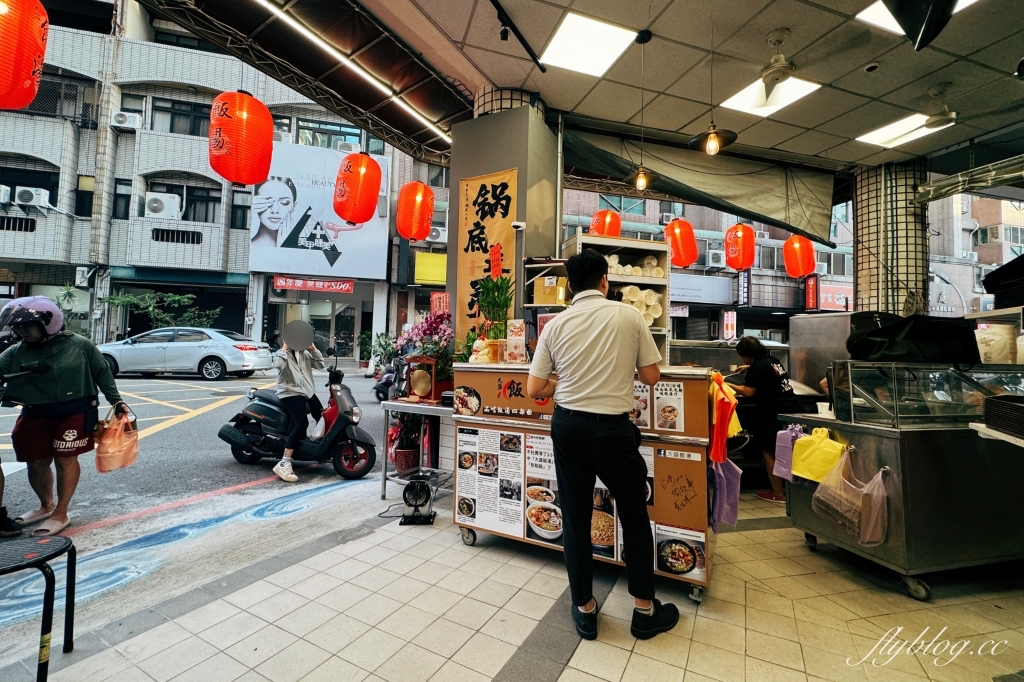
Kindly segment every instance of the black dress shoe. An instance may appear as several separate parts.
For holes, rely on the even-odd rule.
[[[0,507],[0,537],[16,537],[22,533],[22,526],[18,524],[8,517],[7,512],[5,507]]]
[[[632,616],[631,629],[631,634],[638,639],[649,639],[660,633],[669,631],[675,627],[679,619],[679,610],[674,604],[663,604],[656,598],[653,602],[653,613],[649,615],[644,614],[635,609]]]
[[[590,640],[596,639],[597,635],[597,619],[598,609],[596,606],[592,612],[588,613],[584,613],[575,605],[571,605],[571,611],[577,634],[583,639]]]

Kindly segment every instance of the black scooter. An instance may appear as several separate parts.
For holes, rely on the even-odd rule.
[[[357,479],[363,477],[373,469],[376,460],[375,443],[372,437],[358,426],[362,414],[349,388],[343,383],[344,373],[337,369],[337,358],[334,367],[328,370],[329,403],[324,411],[325,433],[320,439],[303,438],[294,455],[294,460],[300,462],[331,462],[337,474],[345,479]],[[274,390],[259,390],[251,388],[248,395],[250,402],[230,422],[221,427],[218,436],[231,446],[232,454],[237,461],[244,464],[255,464],[263,458],[281,458],[292,426],[291,416],[281,403]]]

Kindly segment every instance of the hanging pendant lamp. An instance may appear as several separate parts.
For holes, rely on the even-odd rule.
[[[640,125],[640,163],[637,168],[624,179],[628,183],[633,184],[637,190],[643,192],[655,181],[657,175],[643,166],[644,122],[644,45],[652,39],[653,33],[648,30],[640,30],[634,41],[641,46],[641,107],[640,114],[641,118]]]
[[[711,0],[711,10],[710,21],[711,27],[710,64],[711,120],[708,131],[695,136],[687,143],[690,149],[701,151],[711,156],[716,155],[719,151],[735,142],[738,134],[730,130],[717,128],[714,123],[713,65],[714,55],[713,0]]]

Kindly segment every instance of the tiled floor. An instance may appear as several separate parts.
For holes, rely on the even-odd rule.
[[[699,607],[686,598],[683,584],[663,581],[659,597],[677,603],[683,614],[673,632],[639,642],[628,633],[632,604],[618,571],[601,571],[596,590],[601,602],[598,641],[581,642],[572,630],[564,569],[557,553],[481,534],[478,546],[466,547],[449,520],[439,517],[434,527],[403,527],[393,523],[277,571],[50,675],[53,682],[328,682],[372,680],[395,682],[514,680],[518,682],[665,681],[707,682],[876,681],[985,682],[1024,670],[1024,581],[1017,572],[980,569],[975,583],[960,573],[932,582],[933,600],[925,604],[904,596],[895,588],[893,575],[824,544],[813,554],[793,528],[719,534],[711,586]],[[962,655],[947,664],[926,654],[900,655],[883,667],[858,662],[889,628],[901,626],[912,637],[927,627],[951,640],[970,640],[972,649],[986,640],[1007,641],[998,655]],[[747,513],[774,514],[777,508],[744,499]]]
[[[785,504],[760,500],[755,493],[741,493],[741,497],[739,507],[738,519],[742,521],[757,518],[777,518],[786,516],[786,509]]]

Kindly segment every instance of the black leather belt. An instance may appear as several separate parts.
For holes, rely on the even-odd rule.
[[[560,406],[556,406],[555,411],[571,416],[600,422],[602,421],[606,422],[629,421],[629,413],[611,414],[602,414],[564,408]]]

